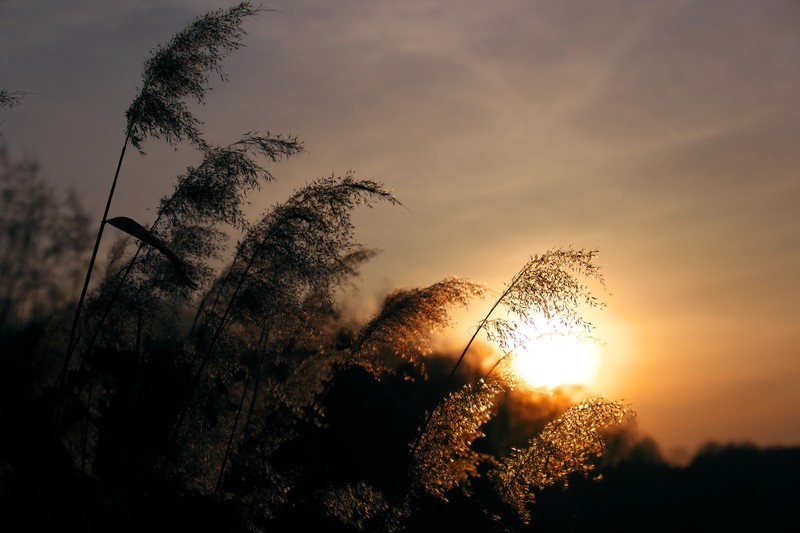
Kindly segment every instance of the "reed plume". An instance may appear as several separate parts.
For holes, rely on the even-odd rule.
[[[381,354],[388,348],[396,355],[416,366],[421,371],[425,371],[422,356],[431,352],[427,344],[434,332],[443,330],[452,324],[447,308],[454,306],[467,306],[472,298],[483,296],[484,288],[478,284],[465,279],[451,276],[424,288],[404,289],[395,290],[386,297],[379,312],[360,328],[353,343],[353,362],[364,367],[377,376],[385,370]]]
[[[499,461],[491,476],[500,497],[525,522],[530,520],[529,504],[535,501],[534,490],[556,485],[567,486],[569,474],[577,473],[590,476],[595,467],[592,460],[604,453],[605,445],[601,432],[604,428],[632,418],[634,414],[630,407],[618,401],[611,401],[601,398],[589,398],[567,410],[563,415],[547,424],[542,432],[529,440],[527,447],[514,450]]]
[[[141,152],[146,135],[163,138],[173,145],[185,139],[202,148],[207,146],[199,130],[200,121],[190,113],[184,98],[191,97],[202,103],[211,73],[216,73],[225,79],[220,62],[227,54],[241,46],[244,19],[255,15],[259,10],[246,1],[238,5],[226,10],[219,10],[199,17],[180,32],[165,46],[158,46],[145,63],[141,86],[133,102],[126,112],[127,123],[125,138],[99,227],[80,296],[77,304],[63,365],[57,384],[63,383],[75,348],[75,339],[84,302],[126,151],[129,142]]]
[[[202,149],[206,146],[199,128],[202,123],[190,112],[185,98],[193,98],[199,105],[203,103],[211,74],[217,74],[223,81],[227,78],[221,67],[222,60],[230,53],[240,48],[244,34],[243,21],[261,11],[249,2],[244,2],[228,9],[220,9],[197,18],[183,30],[175,35],[166,45],[156,47],[144,65],[141,85],[135,98],[126,112],[127,124],[126,132],[132,145],[140,151],[146,137],[162,138],[172,146],[186,140]]]

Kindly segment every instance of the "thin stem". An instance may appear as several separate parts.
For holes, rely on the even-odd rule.
[[[202,313],[207,300],[211,294],[211,289],[202,296],[199,302],[198,307],[189,330],[188,335],[189,338],[193,337],[197,324]]]
[[[226,284],[232,273],[236,262],[240,256],[242,249],[237,247],[237,251],[225,276],[220,284],[208,314],[213,313],[221,296],[222,289]],[[206,301],[211,293],[209,292],[204,296],[199,305],[190,330],[190,335],[194,332],[197,323],[202,313]]]
[[[512,352],[510,349],[509,351],[505,352],[502,357],[501,356],[484,376],[483,379],[485,382],[505,358],[509,356]]]
[[[225,327],[235,299],[249,273],[249,271],[258,256],[259,250],[255,250],[244,270],[233,293],[228,301],[224,314],[220,319],[219,325],[215,331],[203,358],[190,384],[184,404],[172,432],[172,439],[177,438],[179,430],[184,421],[190,403],[195,390],[202,376],[202,374]]]
[[[140,241],[136,251],[129,261],[125,270],[120,276],[114,291],[108,301],[95,329],[94,333],[84,351],[86,355],[79,366],[78,373],[83,369],[87,358],[98,337],[102,330],[106,320],[110,314],[117,297],[136,263],[136,261],[144,247],[144,243]],[[140,344],[141,320],[141,308],[139,311],[137,335],[137,358],[139,355]],[[164,207],[150,227],[150,231],[154,230],[162,219]],[[174,199],[174,194],[168,201],[165,207],[169,205]],[[78,344],[76,339],[75,344]]]
[[[120,172],[121,167],[130,138],[131,133],[129,128],[120,155],[103,214],[98,230],[93,250],[82,289],[76,309],[72,325],[65,358],[60,374],[56,382],[56,386],[59,387],[63,384],[75,346],[75,336],[77,331],[82,309],[88,289],[92,273],[99,249],[104,229]]]
[[[126,268],[119,278],[119,280],[105,308],[92,337],[84,351],[85,354],[89,354],[102,329],[121,290],[133,268],[139,255],[143,251],[144,243],[140,241],[136,251],[128,263]],[[163,216],[163,210],[174,200],[174,194],[162,208],[155,220],[150,226],[150,231],[154,231],[161,220]],[[82,368],[85,361],[82,361],[79,370]],[[76,339],[75,344],[78,344]]]
[[[475,331],[461,353],[445,383],[435,403],[431,409],[427,414],[408,453],[410,459],[414,457],[431,421],[433,416],[443,401],[458,368],[464,359],[480,331],[483,330],[490,317],[496,309],[504,300],[521,277],[521,273],[516,276],[498,299],[494,303],[482,320],[479,322]],[[403,500],[408,497],[410,490],[410,485],[406,484],[404,488],[399,490],[399,495],[390,499],[401,504]],[[385,529],[389,526],[388,520],[392,505],[388,505],[384,515],[381,520]]]
[[[63,428],[61,427],[62,417],[66,409],[68,394],[66,387],[66,377],[69,366],[76,344],[76,335],[82,309],[88,289],[93,269],[97,256],[103,232],[124,158],[127,146],[130,140],[130,129],[129,129],[122,147],[103,215],[98,230],[95,243],[86,275],[73,320],[63,366],[55,382],[54,388],[57,392],[53,424],[51,425],[49,442],[43,458],[44,472],[48,469],[53,459],[56,443]],[[48,479],[42,485],[40,503],[40,511],[45,516],[49,515],[54,480]]]
[[[456,362],[441,390],[434,405],[427,414],[423,423],[419,430],[409,453],[409,457],[414,457],[422,438],[428,427],[433,416],[443,400],[449,388],[457,370],[480,331],[484,328],[489,318],[494,312],[496,308],[500,305],[511,290],[519,278],[518,275],[495,302],[486,315],[479,323],[475,331]]]
[[[261,352],[259,358],[258,364],[254,380],[254,387],[245,421],[244,431],[245,439],[249,434],[250,425],[257,400],[258,393],[263,366],[265,362],[267,353],[266,347],[268,338],[268,332],[266,328],[263,327],[260,338],[257,344],[257,350]]]
[[[231,431],[221,466],[214,492],[216,494],[220,489],[226,467],[229,457],[238,423],[241,414],[247,391],[250,379],[249,371],[246,371],[245,378],[245,382],[241,398],[238,406],[236,415],[232,426]]]
[[[142,243],[140,245],[124,272],[122,273],[113,293],[108,302],[101,317],[100,318],[92,336],[84,350],[84,355],[78,366],[77,373],[79,376],[84,369],[91,354],[91,350],[103,328],[105,322],[109,315],[115,300],[132,268],[137,257],[142,248]],[[141,310],[139,310],[137,326],[137,343],[136,347],[137,359],[139,356],[139,346],[141,326]],[[77,392],[79,395],[82,390],[81,386],[77,385]]]

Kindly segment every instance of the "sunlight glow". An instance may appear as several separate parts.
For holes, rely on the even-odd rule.
[[[533,388],[553,389],[561,386],[590,384],[596,375],[600,365],[601,357],[600,348],[596,342],[590,339],[581,338],[568,332],[556,330],[550,334],[537,336],[529,333],[531,340],[527,342],[525,348],[517,352],[513,358],[513,369],[525,384]]]

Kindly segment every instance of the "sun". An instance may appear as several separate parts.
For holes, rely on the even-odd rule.
[[[562,330],[556,326],[547,330],[546,334],[526,332],[530,340],[525,343],[525,347],[517,350],[512,359],[513,372],[528,386],[535,389],[555,389],[561,386],[582,386],[589,385],[597,374],[601,360],[601,351],[596,341]]]

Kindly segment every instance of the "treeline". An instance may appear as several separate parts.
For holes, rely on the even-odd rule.
[[[672,466],[660,460],[651,443],[644,441],[644,450],[637,446],[625,446],[626,453],[614,461],[607,461],[602,468],[603,477],[594,483],[577,477],[569,491],[551,488],[539,495],[535,521],[541,531],[648,531],[659,532],[694,531],[794,531],[797,503],[800,498],[800,447],[777,447],[761,448],[748,444],[726,444],[710,443],[700,448],[689,464],[684,467]]]

